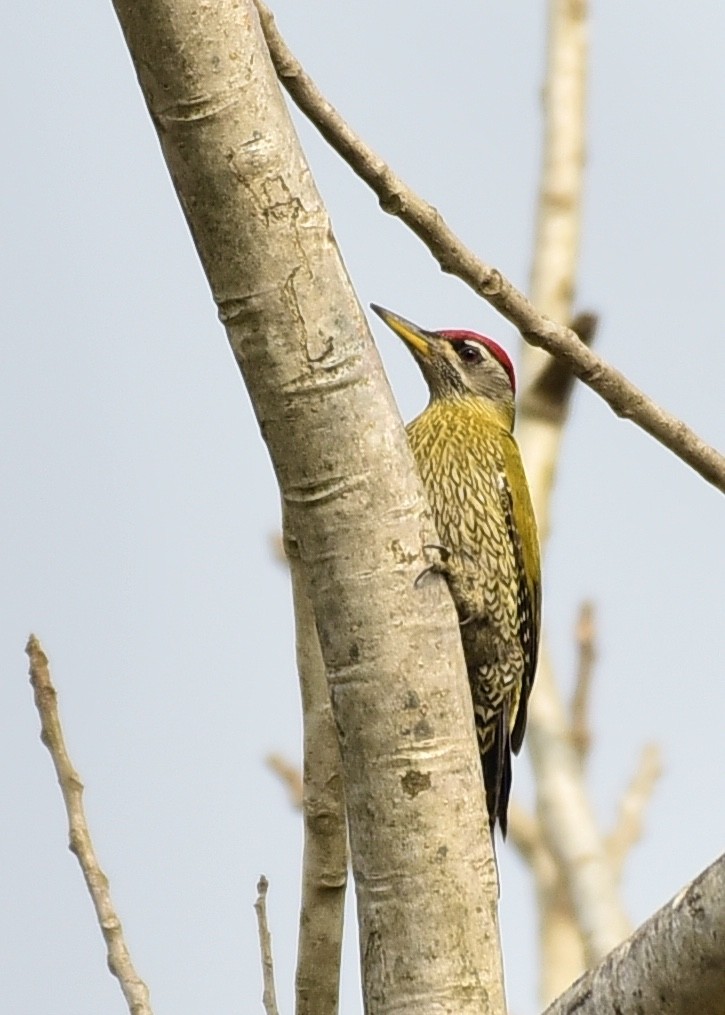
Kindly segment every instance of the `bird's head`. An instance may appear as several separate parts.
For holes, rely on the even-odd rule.
[[[492,402],[513,419],[515,388],[515,376],[512,362],[503,348],[490,338],[470,331],[456,330],[427,331],[384,308],[371,304],[372,308],[391,329],[406,342],[421,370],[429,387],[431,400],[476,396]]]

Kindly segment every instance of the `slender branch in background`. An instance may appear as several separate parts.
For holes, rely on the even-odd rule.
[[[346,871],[340,865],[340,848],[346,847],[344,817],[342,813],[342,845],[338,840],[339,815],[324,808],[314,812],[308,805],[309,817],[305,824],[306,842],[304,858],[297,975],[297,1013],[324,1015],[338,1012],[339,985]],[[297,810],[303,810],[303,779],[298,768],[278,753],[267,757],[267,764],[287,789],[290,804]],[[330,856],[326,855],[324,847],[331,840]],[[306,770],[316,762],[308,756]],[[334,783],[324,788],[323,792],[336,789]],[[319,776],[324,779],[324,769],[319,767]],[[309,791],[307,797],[309,804],[314,802]]]
[[[578,647],[578,666],[571,704],[571,740],[583,766],[586,761],[590,750],[592,737],[589,723],[590,697],[594,663],[596,658],[596,632],[594,604],[586,600],[581,606],[576,628],[576,639]]]
[[[443,271],[456,275],[516,326],[527,342],[561,358],[573,373],[606,401],[616,414],[634,422],[670,450],[721,491],[725,493],[725,457],[711,447],[683,422],[665,411],[616,370],[586,347],[571,328],[554,322],[537,309],[500,271],[483,262],[459,240],[434,207],[419,198],[350,128],[320,92],[287,47],[277,29],[272,14],[260,0],[255,0],[271,56],[280,79],[294,101],[336,151],[377,195],[382,209],[404,221],[427,246]],[[578,8],[585,7],[584,1],[568,4],[574,20],[579,17]]]
[[[588,62],[587,0],[549,0],[546,74],[543,89],[543,147],[530,284],[531,301],[538,311],[555,321],[570,325],[581,238],[582,208],[586,138],[586,94]],[[547,370],[548,358],[542,350],[524,346],[521,355],[528,386],[535,384],[540,374]]]
[[[36,636],[31,634],[26,649],[30,664],[30,681],[34,692],[35,704],[41,720],[41,740],[50,753],[61,790],[68,818],[70,849],[76,856],[82,871],[106,945],[108,967],[119,983],[131,1015],[152,1015],[148,988],[138,975],[134,967],[124,939],[122,926],[111,899],[108,880],[98,862],[89,831],[82,800],[84,788],[67,752],[58,710],[56,691],[51,681],[48,660]]]
[[[628,788],[620,802],[616,823],[606,842],[608,852],[615,877],[621,879],[624,862],[631,849],[641,838],[643,815],[662,772],[661,752],[657,744],[649,744],[644,747],[636,770]]]
[[[537,353],[539,358],[535,360],[527,360],[532,363],[530,379],[520,394],[518,400],[519,411],[528,417],[547,420],[560,427],[564,423],[568,414],[575,377],[572,372],[563,361],[525,344],[524,350]],[[599,322],[598,315],[588,311],[581,311],[572,320],[570,326],[584,345],[591,347],[594,341]],[[529,369],[524,367],[523,373],[529,378]]]
[[[539,946],[542,963],[540,970],[540,993],[548,997],[556,996],[556,989],[563,977],[570,974],[569,983],[585,966],[584,943],[573,914],[568,891],[561,870],[546,842],[538,818],[525,811],[514,801],[509,808],[509,839],[531,870],[536,891]]]
[[[296,987],[296,1015],[337,1015],[339,1004],[339,984],[348,857],[343,774],[337,736],[331,709],[326,676],[312,607],[307,590],[297,542],[288,532],[285,539],[274,540],[275,557],[290,568],[295,618],[297,663],[302,703],[304,739],[304,781],[299,769],[279,754],[270,755],[266,762],[286,786],[291,804],[303,811],[305,836]]]
[[[307,590],[297,542],[288,532],[285,538],[276,537],[273,546],[276,558],[290,569],[295,619],[297,665],[302,703],[304,739],[304,781],[300,769],[278,754],[271,754],[266,761],[286,787],[291,804],[303,812],[305,834],[296,990],[296,1015],[336,1015],[339,1004],[339,983],[348,857],[343,774],[337,736],[331,709],[326,676],[313,610]]]
[[[528,479],[534,503],[542,547],[547,543],[550,529],[550,508],[557,472],[561,442],[571,406],[574,376],[563,361],[522,343],[522,364],[520,373],[521,393],[518,401],[517,424],[517,437],[526,465]],[[597,336],[598,316],[590,312],[574,316],[571,326],[586,346],[591,345]]]
[[[302,809],[303,801],[303,782],[300,770],[281,755],[276,752],[267,756],[266,761],[267,765],[279,778],[286,788],[290,804],[296,809]]]
[[[268,926],[266,906],[266,899],[268,888],[268,880],[263,874],[259,879],[257,887],[258,894],[254,907],[257,917],[263,977],[263,996],[262,1000],[266,1015],[279,1015],[279,1011],[277,1006],[271,938]]]
[[[598,1015],[615,1011],[620,1015],[692,1015],[698,1013],[721,1015],[725,1009],[725,962],[723,958],[723,942],[725,938],[725,854],[716,861],[645,923],[597,967],[588,971],[546,1010],[544,1015]]]
[[[545,633],[541,638],[538,670],[530,703],[527,742],[534,771],[538,819],[547,861],[532,865],[539,909],[540,945],[540,1000],[544,1005],[561,992],[587,966],[595,963],[627,936],[630,929],[584,780],[583,766],[573,742],[571,724],[554,674]],[[550,0],[548,7],[548,40],[544,100],[544,144],[531,278],[532,302],[544,318],[573,324],[573,302],[580,237],[586,123],[587,3]],[[522,348],[521,395],[517,434],[526,469],[543,546],[548,539],[551,497],[555,482],[562,438],[570,407],[572,388],[567,376],[542,349]],[[594,339],[597,317],[587,313],[575,322],[589,343]],[[593,356],[582,340],[579,347],[587,357]]]
[[[348,867],[347,830],[343,773],[337,734],[331,708],[326,674],[305,574],[300,557],[298,543],[285,526],[284,546],[290,569],[295,619],[296,653],[303,713],[304,755],[303,781],[294,781],[292,765],[285,767],[289,787],[300,789],[304,824],[304,846],[296,989],[296,1015],[337,1015],[339,1004],[339,986],[345,898]]]
[[[534,771],[538,816],[544,841],[553,861],[553,875],[545,868],[534,869],[540,910],[541,950],[539,993],[543,1005],[556,996],[588,965],[596,963],[625,937],[630,930],[588,792],[578,752],[572,743],[570,718],[555,677],[544,632],[541,642],[538,671],[530,703],[527,742]],[[587,3],[550,0],[548,7],[548,41],[544,99],[544,142],[534,249],[531,273],[532,301],[542,315],[567,323],[572,321],[580,236],[586,124]],[[572,390],[541,350],[522,348],[522,397],[517,429],[543,545],[548,538],[550,505]],[[589,314],[579,321],[590,341],[594,338],[596,318]]]

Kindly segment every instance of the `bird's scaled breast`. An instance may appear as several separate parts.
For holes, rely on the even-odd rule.
[[[461,411],[457,406],[438,406],[434,403],[408,426],[409,439],[442,542],[453,552],[469,553],[475,558],[506,554],[507,545],[506,528],[498,488],[499,476],[503,467],[502,439],[506,433],[495,420],[490,419],[484,414]]]

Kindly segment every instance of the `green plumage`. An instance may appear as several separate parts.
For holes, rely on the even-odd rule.
[[[511,781],[511,752],[520,750],[526,722],[526,706],[536,667],[540,614],[540,561],[536,524],[518,447],[511,433],[512,414],[477,396],[436,399],[408,427],[409,440],[426,490],[442,545],[447,552],[436,567],[446,576],[457,609],[472,696],[491,826],[498,820],[504,834]]]
[[[431,393],[429,406],[406,428],[427,495],[441,542],[438,561],[429,568],[446,576],[457,611],[471,692],[491,830],[498,821],[505,836],[511,779],[511,753],[520,751],[526,725],[527,705],[536,669],[540,621],[541,587],[539,545],[535,518],[519,451],[512,434],[515,412],[513,366],[505,351],[491,339],[468,330],[428,331],[390,311],[373,305],[373,309],[410,348]]]

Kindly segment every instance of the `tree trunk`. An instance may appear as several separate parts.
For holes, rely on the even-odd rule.
[[[364,1000],[367,1013],[503,1013],[504,1006],[496,910],[497,879],[488,833],[470,701],[455,614],[444,584],[431,579],[415,589],[413,582],[425,565],[424,544],[437,541],[397,412],[281,96],[251,1],[214,3],[115,0],[115,4],[162,148],[269,450],[282,493],[285,514],[308,577],[339,736],[348,809],[351,857],[358,899]]]

